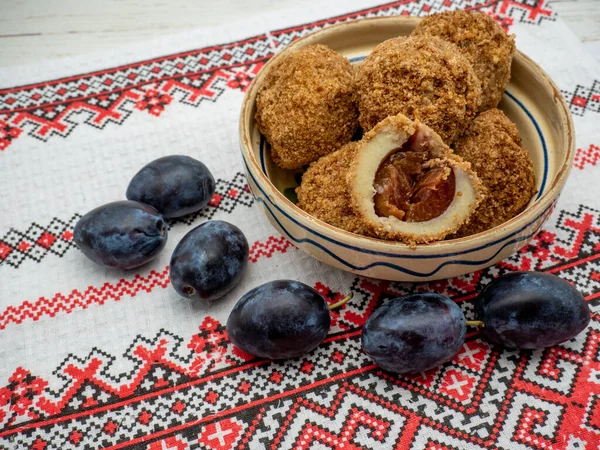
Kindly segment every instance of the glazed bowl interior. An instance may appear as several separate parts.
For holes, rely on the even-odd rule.
[[[247,172],[253,179],[251,185],[256,184],[267,198],[284,213],[308,226],[319,235],[376,251],[395,253],[409,252],[432,256],[459,248],[484,246],[493,240],[517,230],[523,230],[537,218],[547,214],[563,186],[571,166],[574,153],[573,127],[568,109],[558,89],[544,71],[525,55],[518,51],[513,60],[511,79],[499,108],[517,125],[523,146],[528,152],[533,162],[537,191],[525,211],[507,222],[493,229],[468,237],[437,242],[411,249],[402,243],[382,240],[355,235],[333,227],[308,215],[293,203],[294,191],[301,179],[301,173],[281,169],[272,162],[268,145],[258,130],[254,118],[256,110],[256,95],[268,71],[283,55],[305,46],[317,43],[325,44],[345,56],[357,67],[377,44],[393,37],[410,34],[420,19],[411,17],[392,17],[388,18],[366,19],[333,26],[312,34],[295,42],[273,58],[261,71],[248,90],[242,110],[240,126],[241,145]],[[453,275],[452,271],[442,273],[446,275]],[[523,238],[521,246],[527,242]]]

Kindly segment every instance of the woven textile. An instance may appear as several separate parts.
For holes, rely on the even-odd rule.
[[[212,30],[200,30],[109,53],[0,71],[0,394],[0,449],[242,449],[596,449],[600,444],[600,348],[600,201],[597,194],[600,175],[600,64],[585,53],[576,38],[544,0],[404,0],[386,4],[351,0],[326,2],[313,10],[291,10]],[[424,284],[393,283],[361,278],[326,266],[302,253],[269,225],[250,193],[243,174],[238,141],[238,116],[245,89],[268,59],[294,39],[339,22],[374,16],[421,15],[462,8],[484,11],[517,37],[517,47],[538,62],[555,80],[574,115],[578,148],[571,177],[548,223],[529,245],[499,265],[458,278]],[[436,291],[452,297],[472,319],[472,298],[495,276],[513,270],[538,270],[555,274],[573,283],[586,297],[593,312],[591,326],[573,341],[542,351],[515,352],[494,348],[472,333],[452,362],[417,377],[395,377],[376,368],[360,349],[361,326],[376,306],[407,292]],[[129,180],[145,163],[167,154],[185,154],[206,162],[217,180],[216,192],[207,208],[194,215],[170,221],[169,240],[163,253],[149,265],[127,272],[105,270],[86,259],[73,243],[73,226],[92,207],[123,198]],[[267,280],[296,278],[316,288],[332,304],[352,292],[355,298],[341,310],[335,311],[329,336],[314,352],[286,363],[259,360],[235,348],[227,339],[224,327],[229,311],[243,293]],[[211,305],[195,305],[179,297],[169,285],[168,265],[171,252],[185,233],[209,218],[229,221],[243,229],[250,243],[250,261],[244,279],[229,295]]]

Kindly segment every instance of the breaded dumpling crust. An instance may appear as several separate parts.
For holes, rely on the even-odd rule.
[[[257,96],[257,106],[256,119],[260,130],[271,146],[272,159],[280,167],[286,169],[297,169],[339,148],[350,141],[358,125],[358,113],[355,101],[354,76],[350,62],[340,54],[323,45],[318,44],[305,47],[290,54],[269,71]]]
[[[461,10],[432,15],[425,18],[419,23],[413,32],[413,36],[422,35],[436,36],[456,45],[471,63],[475,72],[482,84],[482,100],[480,111],[497,107],[510,80],[512,58],[516,50],[514,36],[506,34],[500,25],[490,17],[480,12],[469,12]]]
[[[358,234],[368,234],[366,228],[362,226],[351,207],[347,189],[346,176],[355,153],[359,142],[352,142],[347,144],[339,150],[321,158],[316,162],[312,163],[308,170],[303,174],[301,186],[297,188],[298,206],[311,215],[333,226]]]
[[[481,232],[499,225],[507,221],[523,211],[536,192],[533,164],[528,153],[522,146],[516,125],[507,118],[503,112],[497,109],[491,109],[479,115],[456,143],[454,149],[456,154],[471,163],[472,168],[481,180],[485,189],[486,200],[480,204],[469,223],[461,228],[456,235],[462,237]]]
[[[414,120],[419,120],[437,132],[447,144],[453,142],[476,115],[481,99],[480,82],[467,59],[459,52],[456,46],[438,38],[427,36],[415,36],[393,38],[378,45],[360,66],[357,75],[357,85],[361,127],[367,131],[387,117],[401,113]]]

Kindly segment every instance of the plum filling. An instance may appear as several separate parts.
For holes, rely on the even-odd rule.
[[[383,217],[393,216],[403,221],[410,222],[419,222],[431,220],[441,215],[453,201],[455,193],[455,176],[453,170],[449,167],[427,167],[426,163],[431,157],[426,140],[417,132],[407,140],[402,147],[393,152],[380,166],[376,174],[374,182],[375,193],[374,198],[375,210],[378,216]]]

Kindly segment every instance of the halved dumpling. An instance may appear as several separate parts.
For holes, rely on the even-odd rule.
[[[470,164],[453,154],[451,150],[433,130],[418,121],[414,122],[400,114],[384,119],[363,137],[353,159],[347,178],[353,208],[364,225],[380,238],[402,241],[411,245],[436,241],[454,232],[469,219],[482,197],[481,182],[470,168]]]

